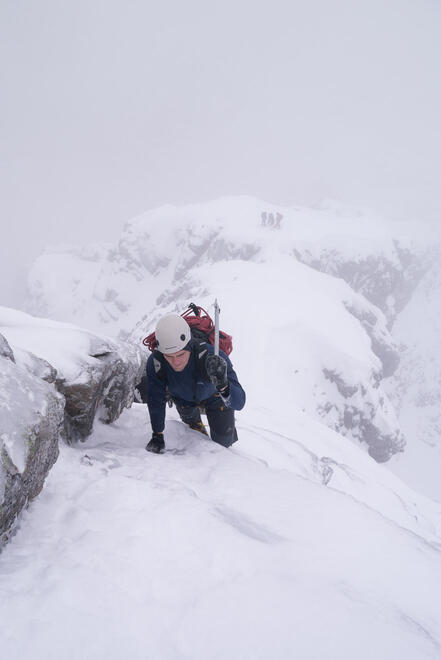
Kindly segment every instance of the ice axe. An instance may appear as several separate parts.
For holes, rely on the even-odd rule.
[[[216,298],[214,303],[215,315],[215,320],[214,343],[214,354],[218,356],[219,354],[219,319],[220,309]]]

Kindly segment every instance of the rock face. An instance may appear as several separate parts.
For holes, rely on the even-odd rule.
[[[0,328],[13,348],[15,354],[31,373],[54,385],[65,399],[64,436],[69,443],[79,439],[84,439],[91,433],[95,416],[107,424],[118,418],[124,408],[130,406],[133,401],[134,389],[140,378],[144,362],[140,351],[132,344],[103,338],[74,326],[44,319],[39,319],[15,310],[0,307]]]
[[[13,352],[4,337],[0,336],[0,545],[6,540],[16,518],[27,502],[38,495],[42,488],[46,477],[58,457],[58,441],[64,418],[64,399],[56,390],[54,385],[46,382],[28,371],[26,367],[16,364]]]
[[[133,400],[135,385],[139,382],[144,363],[139,351],[126,343],[104,339],[73,326],[35,318],[15,310],[0,307],[0,428],[0,543],[7,539],[17,515],[27,503],[39,493],[50,469],[57,459],[59,437],[64,438],[67,443],[86,438],[91,432],[96,418],[106,423],[114,421]]]
[[[393,455],[404,450],[405,441],[392,407],[381,386],[383,379],[393,374],[397,368],[400,360],[398,349],[386,326],[384,317],[373,307],[369,307],[362,298],[355,297],[351,300],[345,300],[345,307],[360,323],[370,340],[372,353],[380,360],[361,381],[350,379],[339,369],[324,368],[323,373],[325,378],[335,385],[341,397],[337,407],[331,400],[325,404],[322,414],[329,414],[334,407],[337,415],[333,428],[344,435],[349,435],[367,444],[369,454],[378,462],[386,462]]]
[[[395,454],[404,450],[405,444],[404,438],[398,423],[393,427],[388,418],[393,411],[387,400],[379,390],[379,375],[374,373],[372,381],[369,385],[369,389],[378,392],[377,396],[373,396],[363,384],[353,384],[347,383],[339,372],[332,370],[324,369],[324,377],[334,384],[345,401],[337,403],[328,402],[318,411],[325,417],[335,410],[336,418],[333,425],[334,429],[343,435],[349,435],[367,444],[369,454],[378,462],[386,462]]]
[[[409,301],[418,283],[423,276],[427,267],[420,248],[414,246],[413,250],[395,240],[376,242],[367,246],[362,242],[357,246],[357,240],[351,242],[351,250],[346,249],[346,240],[342,237],[329,240],[322,240],[294,248],[294,253],[300,261],[320,271],[343,279],[356,291],[362,294],[371,302],[381,309],[386,316],[391,327],[396,317]]]
[[[63,394],[66,400],[64,427],[64,436],[69,443],[79,439],[84,439],[91,433],[96,416],[105,423],[110,423],[116,420],[124,409],[132,404],[134,396],[134,390],[140,380],[144,370],[144,363],[139,352],[126,346],[108,341],[100,344],[99,348],[91,346],[89,360],[80,363],[80,373],[73,379],[65,378],[61,372],[58,376],[56,382],[57,389]]]
[[[441,398],[441,365],[439,347],[441,308],[441,245],[435,232],[430,238],[407,248],[395,240],[387,247],[383,244],[369,248],[370,254],[361,245],[357,258],[353,254],[349,255],[342,237],[330,246],[322,242],[297,249],[295,254],[301,261],[322,272],[329,273],[342,278],[385,312],[394,341],[393,345],[370,332],[371,320],[351,309],[369,333],[371,337],[373,351],[379,356],[383,364],[382,378],[386,378],[384,388],[397,413],[404,438],[412,443],[414,457],[416,446],[421,456],[431,456],[426,448],[432,447],[434,456],[423,460],[439,462],[441,458],[441,418],[439,402]],[[381,454],[389,442],[383,440],[379,444]],[[430,464],[425,469],[430,474]],[[397,440],[392,436],[392,444]],[[373,430],[367,429],[369,435]]]

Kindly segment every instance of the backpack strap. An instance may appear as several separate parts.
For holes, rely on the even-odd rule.
[[[193,354],[195,358],[196,367],[195,374],[197,379],[207,380],[209,379],[207,374],[205,365],[206,361],[206,357],[208,353],[207,346],[207,341],[194,340],[193,349]]]
[[[153,363],[156,376],[165,384],[167,383],[166,374],[165,363],[165,359],[162,353],[157,350],[153,350]]]

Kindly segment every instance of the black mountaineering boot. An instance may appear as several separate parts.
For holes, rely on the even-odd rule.
[[[163,433],[154,432],[151,439],[147,445],[146,450],[153,453],[160,453],[164,450],[165,446]]]

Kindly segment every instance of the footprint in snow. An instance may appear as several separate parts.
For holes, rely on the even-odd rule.
[[[259,523],[257,523],[243,514],[233,510],[217,507],[215,510],[215,515],[244,535],[261,542],[272,544],[278,543],[286,540],[285,538],[276,533]]]
[[[93,466],[96,462],[102,464],[104,468],[110,469],[114,469],[120,467],[121,463],[116,458],[112,458],[94,455],[86,454],[80,458],[80,463],[89,466]]]

